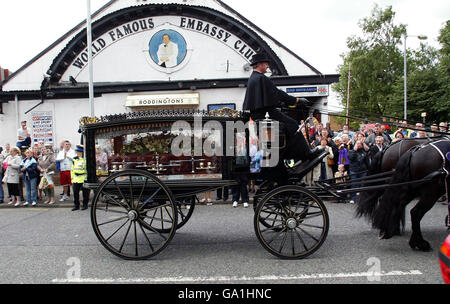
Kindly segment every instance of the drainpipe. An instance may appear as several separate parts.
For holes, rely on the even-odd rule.
[[[15,112],[16,120],[16,130],[18,129],[20,125],[19,122],[19,117],[18,100],[18,95],[15,95],[15,110],[16,114]]]

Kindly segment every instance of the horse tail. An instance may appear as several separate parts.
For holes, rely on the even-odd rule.
[[[373,227],[379,229],[381,237],[387,239],[400,234],[400,224],[405,225],[405,216],[404,218],[406,204],[401,203],[405,201],[411,189],[407,186],[402,186],[386,189],[372,215],[372,221]],[[398,161],[394,175],[392,176],[390,184],[396,184],[409,181],[411,180],[411,173],[410,166],[412,157],[415,150],[414,148],[406,152]]]
[[[357,200],[356,217],[362,217],[364,216],[370,219],[372,218],[375,209],[379,198],[384,192],[380,190],[373,190],[369,191],[364,191],[360,192],[360,196]],[[379,151],[374,157],[371,162],[369,166],[368,175],[374,175],[381,172],[381,166],[384,153]]]
[[[369,168],[369,175],[373,175],[379,173],[381,173],[381,169],[383,157],[384,155],[384,150],[383,152],[379,152],[376,154],[375,155],[370,163]]]

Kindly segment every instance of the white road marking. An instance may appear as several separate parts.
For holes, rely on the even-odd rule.
[[[115,279],[111,278],[107,279],[84,278],[76,279],[53,279],[52,283],[185,283],[192,282],[190,283],[209,282],[235,282],[258,281],[286,281],[295,280],[318,279],[354,278],[367,277],[365,278],[374,277],[403,276],[424,275],[420,270],[410,270],[408,271],[394,271],[377,273],[371,272],[347,273],[339,273],[333,274],[329,273],[315,274],[308,274],[284,276],[268,275],[269,276],[249,277],[226,276],[208,277],[179,277],[157,278],[134,278],[129,279],[123,278],[119,278]]]

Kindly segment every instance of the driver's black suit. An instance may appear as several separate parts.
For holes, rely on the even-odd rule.
[[[278,89],[270,79],[258,71],[254,71],[249,79],[243,107],[243,110],[250,113],[250,117],[255,121],[265,119],[266,113],[269,113],[271,119],[284,123],[287,139],[287,148],[285,152],[282,156],[284,159],[307,160],[315,157],[316,151],[312,152],[303,135],[299,128],[299,123],[290,117],[283,113],[279,109],[283,104],[290,106],[297,104],[297,98],[289,95],[283,91]]]

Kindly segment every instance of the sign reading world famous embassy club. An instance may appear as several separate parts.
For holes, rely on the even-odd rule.
[[[170,25],[170,27],[196,32],[217,40],[225,44],[231,48],[236,52],[249,61],[256,52],[252,49],[243,41],[228,31],[218,26],[199,19],[177,16],[160,16],[162,17],[147,18],[131,21],[108,31],[92,42],[92,51],[94,57],[113,44],[118,41],[142,32],[154,30],[155,34],[166,26]],[[88,63],[88,48],[80,53],[72,63],[71,66],[79,71],[85,68]]]

